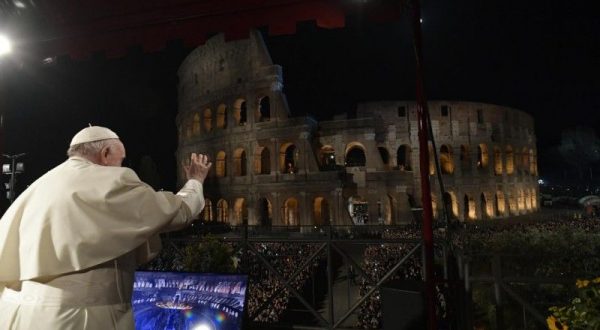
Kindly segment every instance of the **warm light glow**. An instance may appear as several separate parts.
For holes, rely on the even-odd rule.
[[[6,36],[0,35],[0,56],[8,54],[12,51],[12,46],[10,41]]]

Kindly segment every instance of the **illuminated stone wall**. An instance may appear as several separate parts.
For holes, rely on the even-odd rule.
[[[266,225],[377,224],[400,224],[414,221],[412,209],[420,208],[420,196],[416,107],[414,101],[394,101],[359,104],[355,119],[338,116],[331,120],[320,122],[308,117],[291,117],[283,91],[282,69],[273,63],[259,34],[253,33],[249,39],[226,43],[220,34],[190,53],[179,69],[179,110],[177,121],[179,135],[178,160],[184,160],[190,152],[207,153],[215,164],[205,185],[205,194],[209,205],[201,216],[207,220]],[[440,196],[435,161],[429,167],[435,216],[441,216],[444,202],[455,218],[465,221],[529,213],[537,209],[537,155],[532,117],[518,110],[490,104],[454,101],[430,101],[429,106],[437,153],[446,193]],[[431,144],[429,151],[432,156],[435,150]]]

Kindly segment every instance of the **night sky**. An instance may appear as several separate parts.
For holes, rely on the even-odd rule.
[[[560,133],[565,127],[588,126],[600,131],[600,17],[593,9],[590,1],[490,1],[457,0],[453,1],[424,1],[423,24],[427,99],[446,99],[485,102],[518,108],[534,116],[538,141],[541,177],[551,172],[550,159],[556,157],[551,148],[560,142]],[[126,165],[137,170],[142,156],[149,155],[157,163],[162,188],[175,189],[176,114],[177,110],[177,67],[190,51],[175,39],[161,52],[145,54],[135,47],[123,58],[106,60],[100,53],[85,61],[74,61],[68,58],[58,58],[52,65],[42,65],[39,58],[4,59],[0,65],[0,106],[4,115],[4,135],[1,144],[3,153],[28,153],[24,160],[28,171],[18,179],[22,187],[65,159],[67,145],[74,133],[89,123],[111,127],[122,137],[128,150]],[[293,36],[264,37],[274,62],[283,67],[285,92],[293,115],[309,114],[323,120],[336,113],[352,112],[357,102],[384,100],[415,99],[415,67],[409,16],[395,22],[377,24],[355,17],[348,18],[347,28],[334,30],[318,29],[311,22],[301,23]]]

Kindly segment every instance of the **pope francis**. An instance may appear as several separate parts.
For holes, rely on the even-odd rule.
[[[137,266],[153,258],[161,247],[158,233],[185,228],[204,208],[203,183],[212,164],[205,155],[191,153],[189,164],[182,165],[188,180],[178,193],[157,192],[141,181],[133,171],[121,166],[126,150],[116,133],[104,127],[90,126],[77,133],[71,141],[67,160],[38,179],[19,196],[0,220],[0,329],[99,329],[134,329],[130,302],[134,272]]]

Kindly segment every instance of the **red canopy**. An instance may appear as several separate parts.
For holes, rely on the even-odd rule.
[[[108,57],[116,57],[124,55],[130,47],[138,45],[148,52],[161,50],[169,40],[180,39],[187,45],[194,46],[202,44],[211,34],[223,32],[228,40],[246,38],[250,29],[268,26],[269,35],[295,34],[297,21],[315,21],[317,26],[324,28],[344,28],[346,15],[359,11],[374,19],[390,19],[399,15],[401,1],[325,0],[207,0],[203,1],[177,0],[164,1],[156,0],[123,0],[117,1],[95,0],[55,0],[45,3],[42,9],[53,32],[50,37],[35,43],[35,47],[45,56],[68,55],[77,59],[85,58],[95,52],[103,52]]]

